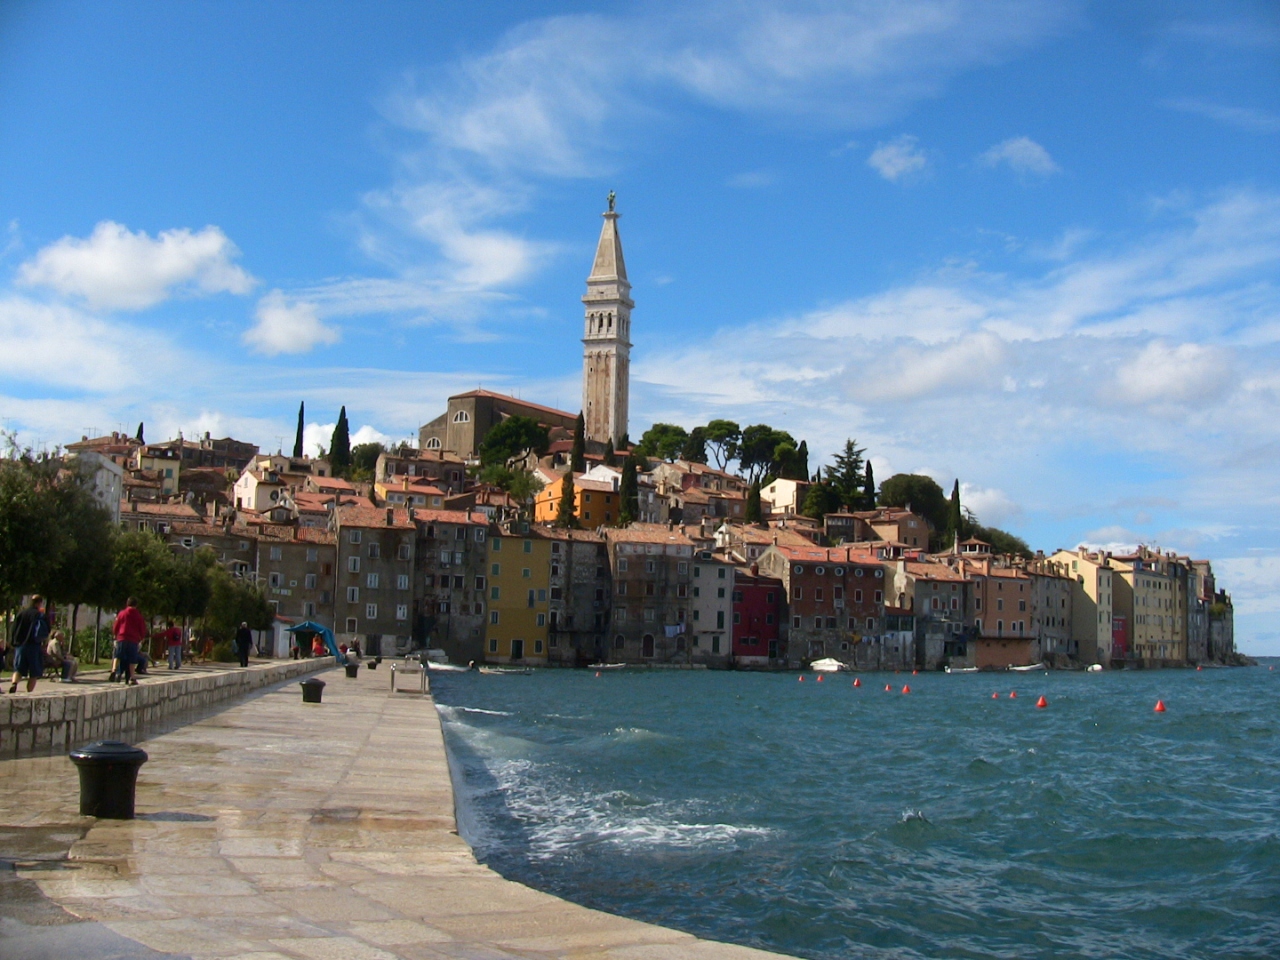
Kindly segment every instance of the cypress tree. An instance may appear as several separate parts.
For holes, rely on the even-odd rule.
[[[557,526],[568,528],[576,528],[578,524],[576,513],[574,480],[572,470],[562,478],[562,489],[555,522]]]
[[[953,544],[959,539],[963,531],[963,519],[961,508],[958,478],[954,482],[948,508],[948,534]]]
[[[140,422],[137,429],[136,435],[136,439],[141,443],[145,443],[144,436],[144,423]]]
[[[303,400],[300,404],[298,414],[295,441],[293,452],[293,457],[300,458],[304,456],[303,438],[304,428],[304,411],[305,403]]]
[[[616,466],[617,460],[616,454],[612,439],[607,441],[603,459],[603,463],[608,466]]]
[[[876,485],[872,465],[869,459],[866,463],[865,481],[863,493],[863,509],[867,510],[871,510],[875,509],[876,503]]]
[[[636,521],[639,513],[637,463],[634,457],[629,456],[623,464],[620,485],[620,491],[621,503],[619,517],[619,526],[626,526]]]
[[[585,425],[584,416],[581,411],[577,417],[571,453],[571,460],[570,469],[571,473],[585,473]]]
[[[746,503],[746,508],[745,521],[752,523],[757,523],[761,521],[762,517],[760,483],[758,480],[751,484]]]
[[[349,426],[344,404],[332,435],[330,450],[330,462],[334,476],[343,476],[348,472],[351,462]]]
[[[796,454],[797,463],[794,472],[798,479],[804,479],[809,476],[808,467],[808,454],[807,441],[802,439]]]

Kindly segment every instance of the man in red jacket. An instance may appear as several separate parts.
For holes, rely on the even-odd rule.
[[[116,643],[115,655],[121,668],[126,672],[128,685],[138,685],[134,675],[135,666],[139,661],[139,644],[147,637],[147,628],[145,620],[136,606],[136,600],[131,596],[115,619],[113,630]]]

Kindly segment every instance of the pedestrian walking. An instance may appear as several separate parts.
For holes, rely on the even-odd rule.
[[[253,640],[251,631],[246,622],[242,622],[236,633],[234,643],[241,667],[247,667]]]
[[[125,608],[118,613],[113,626],[115,641],[113,672],[120,671],[115,675],[125,677],[127,685],[137,685],[134,668],[141,662],[140,645],[147,637],[147,628],[145,619],[137,608],[136,598],[128,597]]]
[[[16,693],[19,681],[25,677],[27,693],[33,691],[39,678],[43,676],[44,656],[44,641],[49,632],[49,625],[45,615],[43,598],[39,595],[33,595],[28,606],[15,619],[10,641],[14,649],[14,671],[9,689],[10,694]]]
[[[183,641],[182,630],[174,625],[173,621],[169,620],[166,624],[166,629],[160,633],[161,639],[165,642],[168,665],[169,670],[180,670],[182,659],[182,649]]]

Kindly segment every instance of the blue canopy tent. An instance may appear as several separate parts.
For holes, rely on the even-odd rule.
[[[327,648],[339,664],[347,664],[347,658],[338,648],[333,633],[327,627],[313,621],[305,621],[287,628],[288,632],[298,635],[302,638],[309,638],[317,634],[321,637]]]

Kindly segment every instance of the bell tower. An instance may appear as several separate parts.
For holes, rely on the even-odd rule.
[[[593,266],[587,281],[587,292],[582,298],[585,310],[583,377],[583,408],[586,439],[601,444],[612,441],[616,449],[628,430],[630,315],[633,306],[617,224],[619,214],[615,212],[615,194],[610,192]]]

